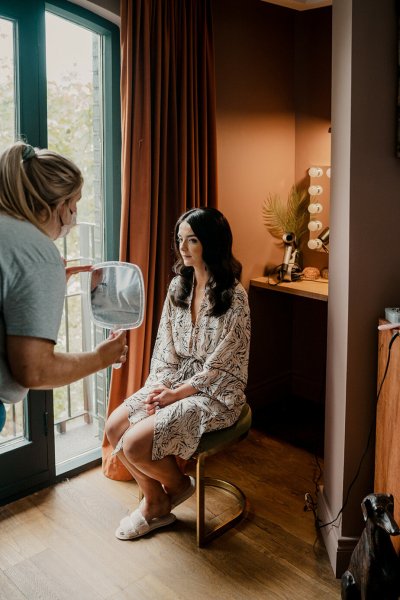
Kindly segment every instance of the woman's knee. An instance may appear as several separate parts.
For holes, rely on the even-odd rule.
[[[115,447],[122,436],[126,430],[129,426],[129,422],[126,409],[124,410],[119,410],[126,407],[119,407],[113,411],[107,420],[105,424],[105,432],[108,439],[112,446]]]
[[[123,450],[126,457],[130,462],[138,464],[142,462],[151,461],[153,438],[153,430],[143,426],[144,424],[142,421],[127,431],[124,437]]]

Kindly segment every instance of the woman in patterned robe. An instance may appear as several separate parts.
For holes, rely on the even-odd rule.
[[[171,510],[190,496],[195,490],[195,480],[179,471],[175,457],[189,459],[195,451],[203,433],[228,427],[236,422],[245,401],[250,335],[250,320],[247,294],[239,281],[241,266],[232,253],[232,234],[227,220],[218,210],[210,208],[191,209],[181,216],[176,225],[174,238],[176,258],[174,269],[176,276],[170,284],[163,310],[151,363],[150,373],[144,387],[130,397],[111,414],[106,424],[106,433],[117,455],[141,487],[144,497],[139,507],[129,516],[122,519],[115,533],[119,539],[131,539],[139,537],[156,528],[172,523],[176,519]]]

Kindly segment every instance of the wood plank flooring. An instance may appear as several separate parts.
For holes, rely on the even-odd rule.
[[[135,541],[119,541],[113,535],[121,518],[137,505],[138,489],[134,482],[115,482],[104,477],[99,467],[52,487],[0,508],[0,600],[205,600],[215,596],[222,600],[332,600],[340,597],[340,582],[335,579],[323,544],[317,539],[312,513],[303,511],[305,492],[313,493],[316,464],[312,455],[253,429],[246,440],[238,444],[228,452],[209,459],[207,473],[238,483],[249,499],[251,509],[244,521],[205,548],[197,549],[195,537],[195,498],[191,498],[174,511],[178,519],[174,524]],[[218,519],[231,508],[234,501],[223,492],[213,491],[207,495],[208,520]]]

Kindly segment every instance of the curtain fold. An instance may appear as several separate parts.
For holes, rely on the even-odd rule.
[[[174,225],[180,214],[192,207],[217,205],[215,87],[211,0],[121,0],[121,83],[122,147],[122,194],[120,260],[137,264],[142,269],[146,293],[145,322],[139,329],[128,331],[129,354],[124,368],[112,372],[108,415],[126,398],[142,386],[148,374],[152,349],[165,296],[170,279],[173,261],[172,238]],[[119,460],[111,455],[111,448],[105,436],[103,442],[103,472],[112,479],[127,480],[132,477]]]

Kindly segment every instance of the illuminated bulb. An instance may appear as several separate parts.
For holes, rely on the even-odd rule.
[[[309,176],[312,177],[320,177],[323,175],[323,171],[322,168],[318,167],[311,167],[308,171]]]
[[[331,176],[331,168],[329,167],[326,172],[327,177],[330,178]]]
[[[308,223],[308,229],[313,232],[318,231],[321,229],[322,229],[322,224],[320,221],[316,220],[313,220]]]
[[[321,195],[323,191],[323,190],[322,186],[318,185],[313,185],[308,188],[308,192],[310,195],[311,196]]]
[[[322,249],[323,245],[322,241],[318,238],[314,239],[309,240],[307,244],[309,249],[313,250],[317,250]]]
[[[316,214],[322,212],[323,208],[322,204],[318,203],[310,203],[308,207],[308,210],[310,214]]]

